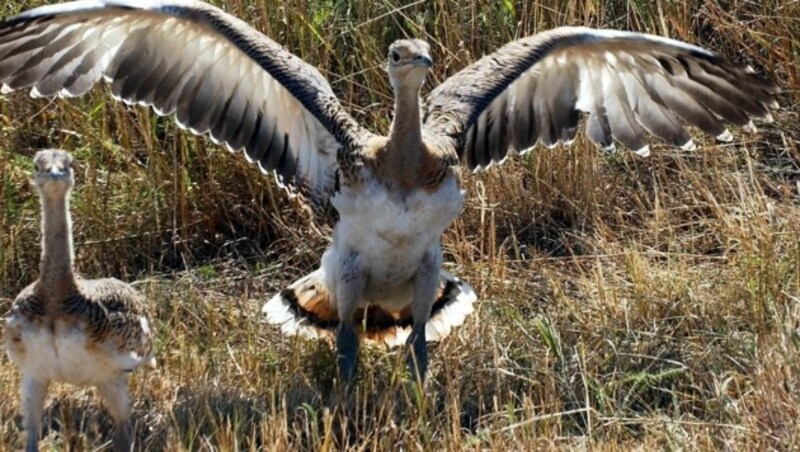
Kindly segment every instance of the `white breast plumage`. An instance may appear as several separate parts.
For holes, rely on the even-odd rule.
[[[12,361],[23,370],[48,380],[83,385],[96,385],[109,380],[120,374],[120,370],[134,370],[152,357],[142,357],[134,350],[119,349],[114,343],[90,344],[89,335],[82,324],[72,324],[68,322],[58,321],[53,327],[43,324],[32,324],[18,315],[12,315],[7,321],[8,332],[17,333],[22,346],[8,346],[8,354]],[[143,322],[147,320],[142,316]]]
[[[346,250],[356,250],[361,256],[370,272],[368,280],[368,293],[376,286],[388,289],[407,283],[417,269],[423,254],[432,247],[438,246],[441,235],[446,228],[460,212],[463,204],[463,193],[456,178],[449,178],[434,192],[418,189],[401,196],[376,179],[369,179],[361,186],[356,189],[346,187],[331,201],[341,217],[334,230],[334,242],[323,260],[333,264],[331,260]]]

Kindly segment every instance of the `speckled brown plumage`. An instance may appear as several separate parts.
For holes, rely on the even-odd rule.
[[[141,326],[142,317],[149,317],[145,309],[145,301],[141,294],[129,285],[113,278],[89,280],[76,279],[76,289],[56,299],[46,296],[43,290],[36,290],[42,284],[38,282],[25,288],[15,300],[9,315],[12,318],[20,317],[28,323],[52,328],[55,321],[77,325],[88,335],[91,344],[112,344],[121,352],[132,351],[141,356],[153,356],[154,348],[154,336],[152,330],[144,331]],[[21,331],[7,331],[5,335],[18,344],[21,340]],[[9,320],[7,329],[16,323]]]
[[[426,140],[422,143],[410,145],[420,147],[417,152],[401,152],[390,148],[390,137],[373,137],[362,151],[362,166],[370,173],[376,175],[389,186],[393,186],[399,189],[408,190],[416,188],[423,188],[429,191],[435,190],[446,177],[459,177],[458,164],[458,158],[454,150],[445,143],[438,145],[435,139]],[[353,177],[345,179],[344,183],[350,185],[357,185],[360,181]],[[402,161],[396,157],[406,155],[407,159]]]

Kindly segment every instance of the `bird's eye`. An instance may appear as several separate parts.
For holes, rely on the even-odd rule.
[[[390,56],[392,61],[396,63],[397,62],[400,60],[400,56],[396,51],[392,51]]]

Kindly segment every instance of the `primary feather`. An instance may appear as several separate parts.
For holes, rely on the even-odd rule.
[[[190,1],[81,1],[35,8],[0,24],[0,84],[5,92],[29,87],[35,96],[77,96],[83,94],[101,79],[108,81],[114,97],[127,103],[152,106],[159,115],[174,115],[179,125],[198,134],[206,134],[235,153],[241,151],[264,172],[274,172],[282,185],[300,190],[317,212],[324,212],[335,187],[338,152],[355,152],[357,141],[370,134],[360,128],[342,108],[328,83],[317,70],[238,19],[202,2]]]
[[[691,138],[683,127],[682,121],[722,139],[730,139],[722,120],[741,126],[747,125],[752,117],[770,119],[769,109],[777,108],[774,98],[778,87],[759,78],[748,69],[732,65],[716,53],[681,42],[639,33],[571,27],[562,27],[509,43],[451,77],[429,94],[423,127],[431,134],[446,136],[471,170],[504,160],[509,150],[527,151],[538,142],[548,146],[574,139],[580,112],[588,113],[587,136],[602,148],[610,148],[617,141],[643,155],[650,152],[645,130],[674,145],[692,148]],[[491,153],[485,148],[492,142]]]

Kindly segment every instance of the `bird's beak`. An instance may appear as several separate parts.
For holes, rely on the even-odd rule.
[[[421,55],[415,62],[416,64],[429,68],[433,65],[433,61],[432,60],[429,56],[425,55]]]
[[[56,166],[54,166],[46,173],[46,177],[51,180],[60,180],[66,178],[67,174],[65,170]]]

